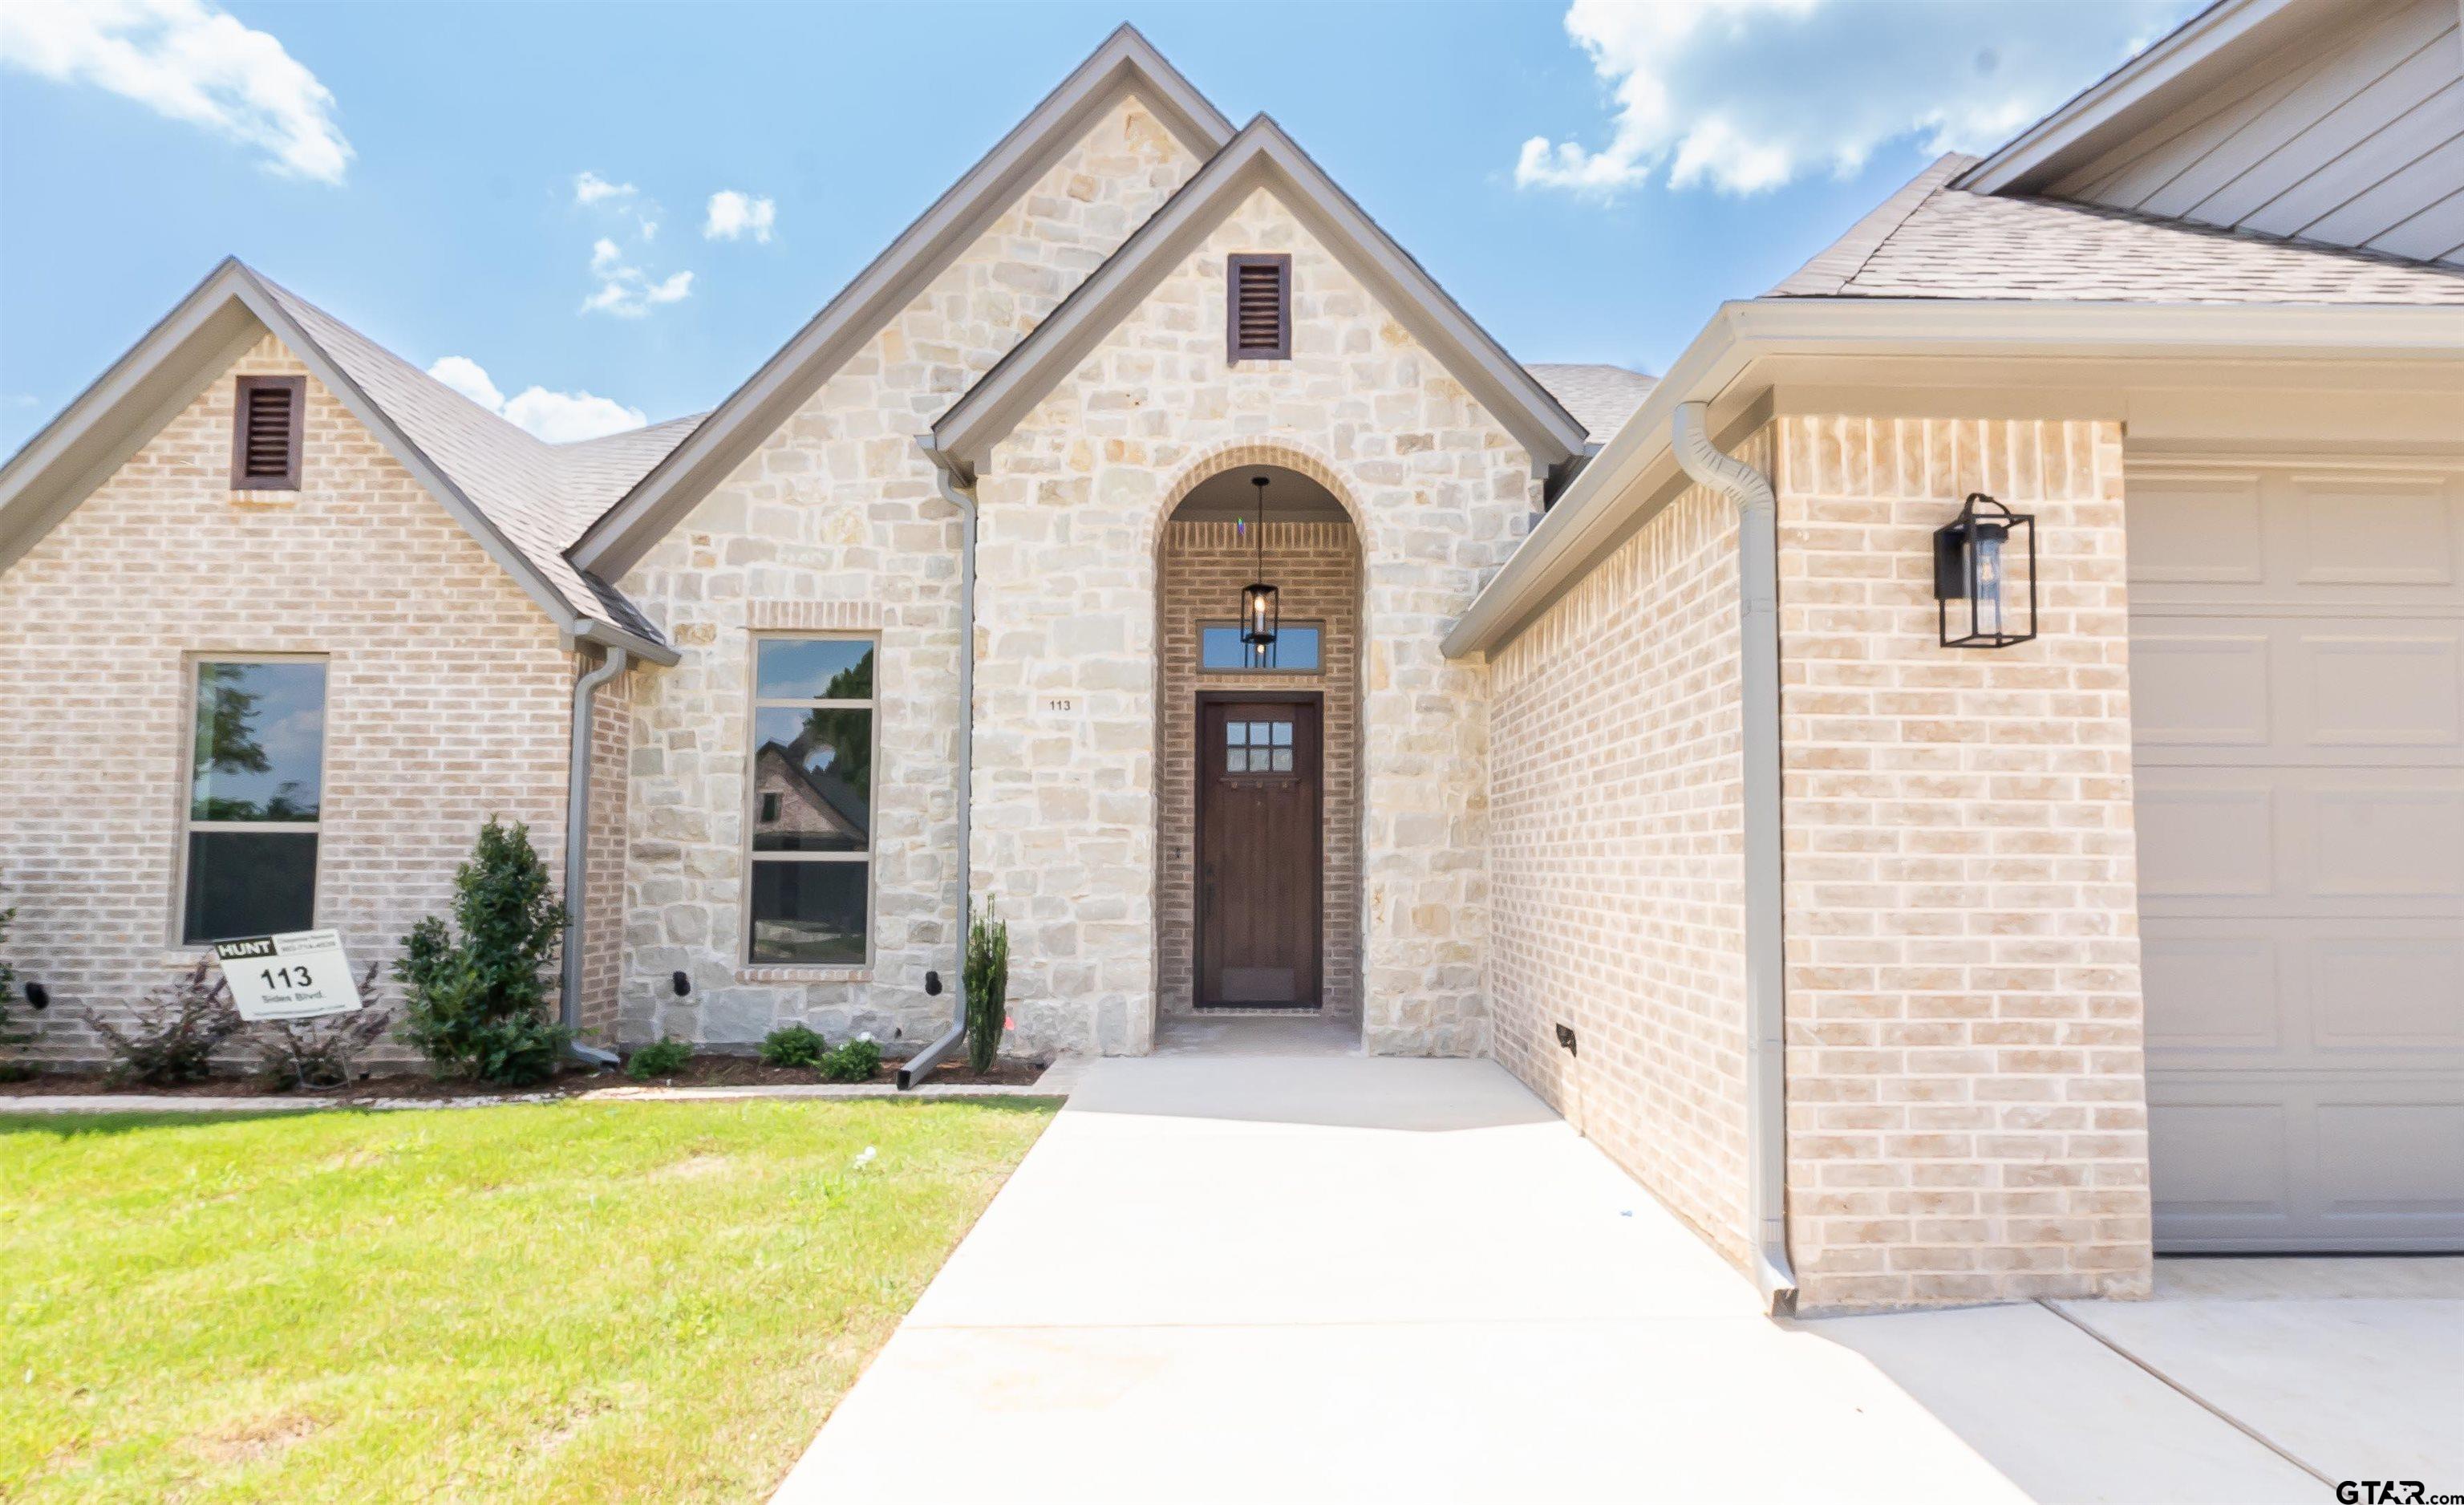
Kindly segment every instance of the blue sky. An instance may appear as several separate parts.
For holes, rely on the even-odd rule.
[[[1697,0],[1690,4],[922,5],[273,4],[143,0],[67,6],[14,0],[0,15],[0,453],[15,450],[224,255],[234,253],[425,367],[452,356],[472,365],[536,428],[604,426],[619,408],[664,419],[718,402],[1124,18],[1133,22],[1236,122],[1269,112],[1520,359],[1664,365],[1721,299],[1763,291],[1946,147],[1988,148],[2195,8],[2186,0]]]

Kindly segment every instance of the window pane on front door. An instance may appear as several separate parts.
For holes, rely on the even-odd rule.
[[[184,943],[192,944],[313,929],[318,837],[314,832],[217,830],[189,832],[186,878]]]
[[[867,958],[868,862],[754,861],[753,866],[750,960],[757,963],[855,965]]]
[[[195,821],[305,823],[319,818],[326,665],[312,661],[210,662],[198,664],[190,816]]]

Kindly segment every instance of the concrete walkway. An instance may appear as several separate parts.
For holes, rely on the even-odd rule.
[[[1751,1287],[1493,1063],[1233,1051],[1093,1063],[1064,1111],[825,1427],[782,1489],[781,1500],[1193,1500],[2319,1501],[2328,1493],[2313,1474],[2044,1305],[1778,1324],[1759,1315]],[[2395,1460],[2346,1436],[2295,1453],[2341,1469]]]

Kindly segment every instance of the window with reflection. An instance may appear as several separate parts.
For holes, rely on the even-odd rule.
[[[320,659],[200,661],[195,665],[193,723],[180,935],[186,945],[314,928],[327,666]]]
[[[752,791],[749,825],[748,961],[767,964],[856,965],[869,957],[869,865],[877,643],[871,638],[843,637],[756,638],[752,719]]]
[[[1239,623],[1212,623],[1200,625],[1200,666],[1204,672],[1247,673],[1315,674],[1321,671],[1321,629],[1317,625],[1286,623],[1278,630],[1274,641],[1256,650],[1243,641]]]

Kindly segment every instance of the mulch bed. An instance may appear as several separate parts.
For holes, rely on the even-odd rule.
[[[233,1074],[171,1088],[110,1083],[98,1072],[46,1072],[22,1081],[0,1082],[0,1097],[74,1096],[311,1096],[340,1101],[434,1100],[503,1097],[567,1096],[612,1087],[681,1088],[824,1085],[817,1070],[766,1066],[754,1057],[715,1054],[693,1058],[682,1071],[637,1083],[620,1072],[574,1068],[546,1082],[517,1088],[436,1079],[425,1073],[390,1068],[366,1075],[344,1090],[315,1094],[274,1093],[253,1077]],[[930,1086],[1028,1086],[1040,1079],[1045,1068],[1028,1062],[1001,1060],[980,1076],[960,1057],[944,1060],[925,1080]],[[873,1079],[877,1084],[895,1081],[896,1063],[888,1063]]]

